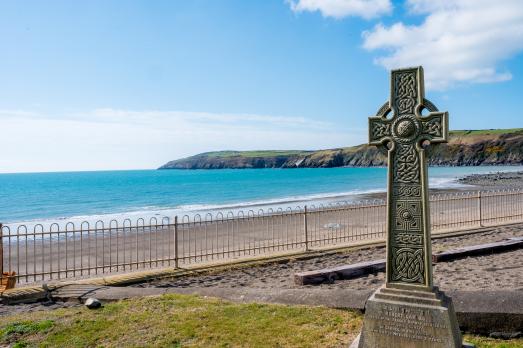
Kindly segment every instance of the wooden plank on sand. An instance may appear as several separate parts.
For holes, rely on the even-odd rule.
[[[332,283],[337,280],[344,279],[352,279],[358,277],[365,276],[369,274],[385,271],[385,259],[370,261],[324,269],[295,273],[294,276],[294,282],[298,285],[309,285],[325,283]],[[432,255],[432,261],[435,263],[448,261],[465,257],[483,255],[513,250],[523,247],[523,237],[514,237],[503,241],[470,246],[449,250]]]
[[[521,237],[508,238],[510,239],[497,242],[489,243],[478,245],[468,246],[449,250],[432,255],[432,260],[434,263],[448,261],[466,257],[471,256],[485,255],[489,254],[496,253],[518,249],[523,247],[523,238]]]
[[[295,284],[300,285],[320,284],[326,282],[330,283],[340,279],[350,279],[362,276],[367,274],[381,272],[385,271],[385,259],[370,261],[347,265],[326,269],[296,273],[294,275],[294,280]]]

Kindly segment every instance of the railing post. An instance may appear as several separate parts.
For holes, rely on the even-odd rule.
[[[480,227],[483,227],[482,218],[482,198],[481,191],[478,191],[478,209],[479,223]]]
[[[4,224],[0,223],[0,280],[3,276],[4,269],[3,265],[4,266],[3,243],[3,225]]]
[[[307,213],[307,207],[305,204],[304,209],[304,223],[305,241],[305,251],[309,251],[308,240],[308,230]]]
[[[175,255],[175,268],[179,268],[179,257],[178,238],[178,216],[175,216],[174,221],[174,231]]]

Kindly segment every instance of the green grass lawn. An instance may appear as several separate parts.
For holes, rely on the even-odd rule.
[[[256,304],[237,304],[215,299],[181,295],[166,295],[162,296],[120,301],[109,304],[98,310],[89,310],[83,307],[79,307],[19,314],[0,318],[0,346],[25,347],[147,347],[151,346],[166,347],[346,347],[359,331],[361,327],[361,315],[356,312],[318,307]],[[523,340],[502,341],[480,338],[466,337],[480,347],[523,347]]]
[[[473,130],[454,130],[449,132],[451,133],[449,134],[458,136],[459,135],[463,136],[464,135],[481,135],[498,134],[519,133],[523,131],[523,128],[513,128],[511,129],[495,129]]]

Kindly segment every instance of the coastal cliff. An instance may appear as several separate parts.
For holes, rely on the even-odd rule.
[[[348,166],[366,167],[371,166],[383,166],[387,164],[386,156],[379,151],[375,146],[369,146],[365,144],[351,147],[312,151],[229,151],[209,152],[168,162],[158,169],[212,169],[235,168],[321,168]],[[515,129],[479,130],[450,131],[449,143],[431,146],[427,149],[429,165],[452,166],[509,165],[523,165],[523,128]]]

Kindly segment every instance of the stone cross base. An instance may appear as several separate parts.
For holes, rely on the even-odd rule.
[[[350,348],[391,348],[395,347],[416,348],[450,348],[473,347],[462,343],[462,339],[451,299],[435,287],[430,291],[398,289],[384,286],[377,290],[369,299],[366,304],[363,326],[360,336],[351,344]]]

